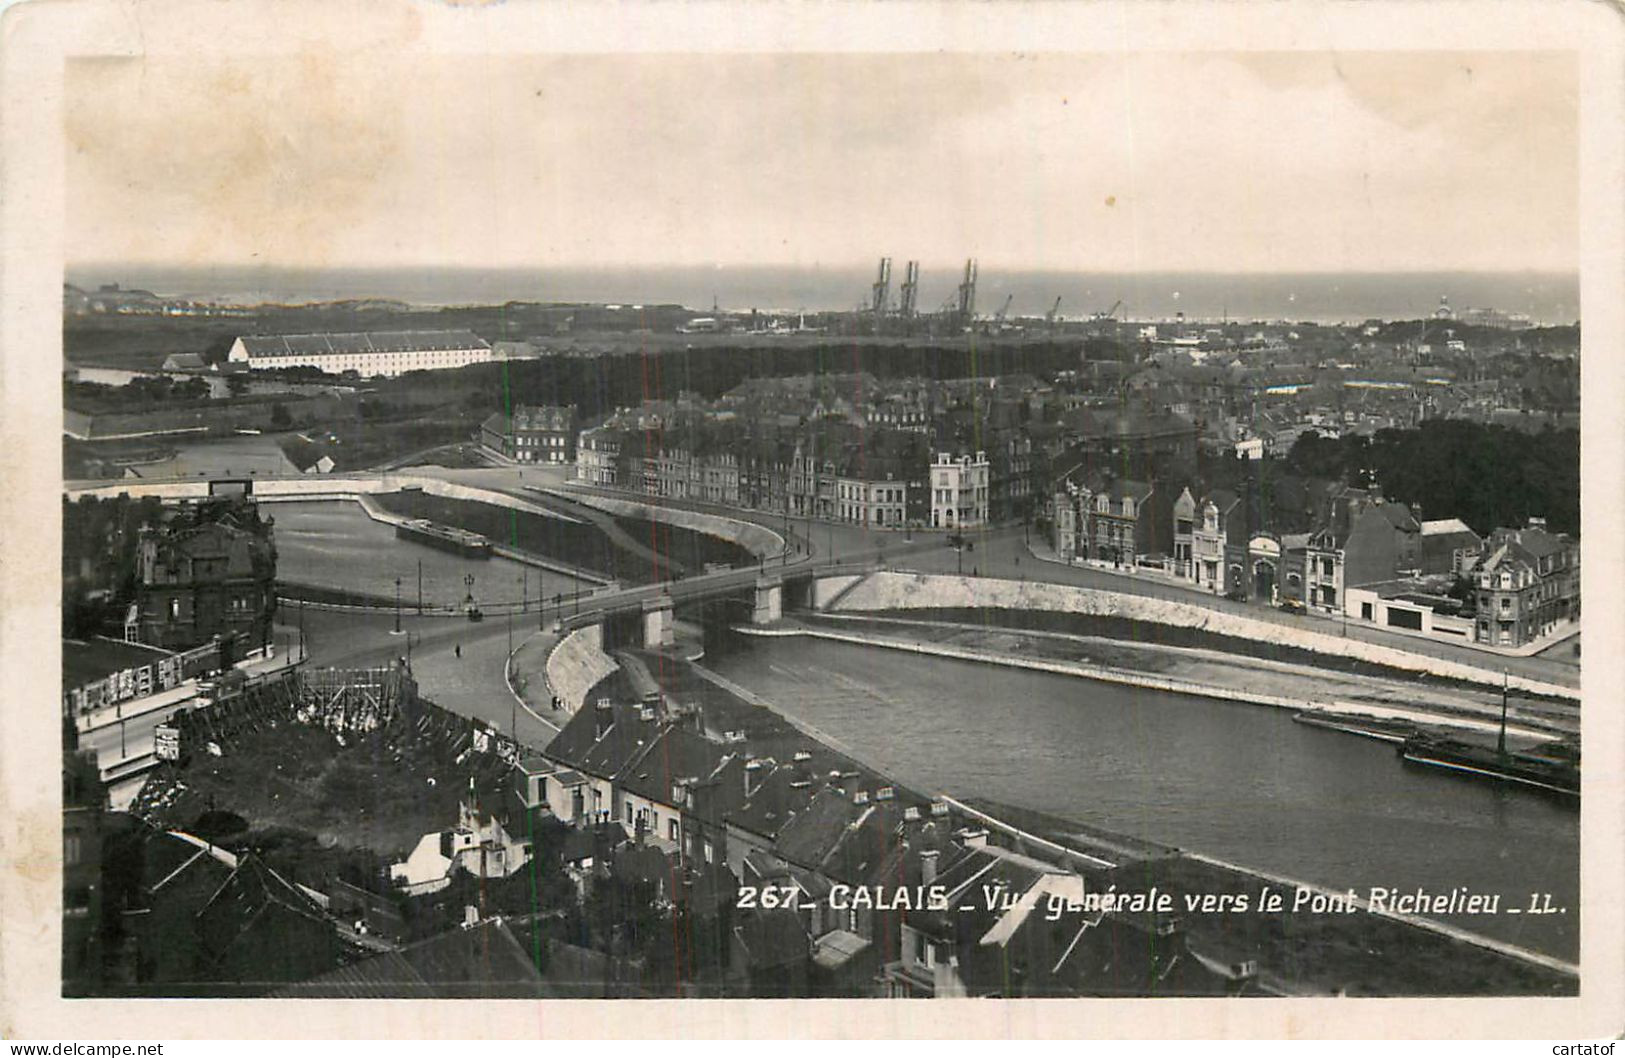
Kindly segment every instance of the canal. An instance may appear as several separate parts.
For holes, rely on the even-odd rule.
[[[1391,745],[1295,723],[1285,711],[855,645],[807,639],[756,639],[735,643],[706,664],[833,738],[864,761],[921,790],[1000,800],[1229,860],[1243,866],[1363,894],[1371,886],[1447,893],[1456,886],[1503,895],[1502,906],[1528,906],[1530,892],[1547,893],[1565,915],[1476,915],[1445,919],[1463,928],[1569,960],[1578,960],[1579,812],[1543,796],[1401,764]]]
[[[522,596],[534,602],[540,593],[551,602],[553,596],[592,587],[571,577],[497,557],[486,559],[466,558],[414,542],[396,539],[394,527],[373,520],[352,500],[269,503],[263,510],[275,520],[274,536],[278,555],[278,577],[282,580],[370,594],[386,598],[394,596],[395,578],[400,577],[402,605],[409,608],[417,603],[420,565],[425,606],[460,605],[470,591],[464,577],[474,576],[472,592],[477,602],[484,606],[517,603]]]

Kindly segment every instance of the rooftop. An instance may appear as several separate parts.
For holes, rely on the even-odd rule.
[[[170,652],[152,647],[99,637],[89,640],[64,639],[62,645],[63,684],[67,688],[80,687],[117,672],[150,664],[161,658],[169,656]]]
[[[467,330],[448,330],[444,331],[395,331],[307,334],[271,336],[243,335],[239,339],[250,356],[275,358],[330,354],[335,355],[379,354],[428,351],[489,350],[489,343]]]
[[[275,996],[286,998],[364,999],[369,998],[548,998],[556,995],[536,969],[530,956],[501,919],[488,919],[472,927],[454,929],[408,947],[357,962],[280,990]]]

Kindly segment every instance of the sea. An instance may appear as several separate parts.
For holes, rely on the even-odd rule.
[[[248,305],[382,298],[426,307],[507,303],[511,301],[618,304],[680,304],[699,311],[813,312],[851,310],[869,302],[877,265],[578,268],[480,268],[474,267],[323,269],[230,265],[196,266],[100,263],[68,267],[66,280],[90,291],[107,282],[173,297]],[[1523,314],[1544,325],[1574,324],[1580,317],[1578,273],[1452,272],[1285,273],[1028,271],[1003,270],[979,267],[975,310],[990,317],[1007,303],[1010,317],[1046,315],[1060,298],[1059,318],[1074,320],[1113,310],[1117,318],[1135,320],[1356,322],[1367,319],[1415,319],[1433,314],[1444,298],[1455,312],[1476,308]],[[954,300],[965,262],[922,268],[917,307],[930,313]],[[895,304],[905,263],[894,259],[891,301]]]

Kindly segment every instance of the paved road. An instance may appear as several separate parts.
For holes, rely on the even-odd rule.
[[[133,714],[113,709],[100,710],[92,719],[94,727],[79,734],[79,748],[95,751],[98,765],[106,772],[128,764],[134,766],[154,752],[154,729],[166,722],[177,710],[197,705],[199,700],[195,683],[190,683],[147,700],[147,707]],[[248,676],[274,672],[285,667],[290,660],[280,651],[275,657],[241,667]],[[279,644],[293,642],[290,630],[277,626],[276,635]]]
[[[1580,686],[1578,660],[1564,645],[1532,657],[1508,657],[1452,644],[1313,615],[1295,615],[1255,603],[1240,603],[1204,593],[1150,574],[1125,575],[1089,567],[1072,567],[1037,559],[1027,548],[1028,531],[1021,526],[971,531],[974,551],[956,552],[939,533],[908,534],[795,519],[764,512],[749,512],[688,501],[660,500],[660,504],[751,521],[783,533],[787,528],[797,545],[809,548],[814,563],[871,561],[929,572],[955,572],[1020,579],[1028,578],[1194,603],[1292,627],[1342,632],[1348,637],[1495,671],[1500,670],[1568,686]],[[505,482],[535,484],[568,482],[569,468],[439,470],[446,478],[498,488]],[[808,554],[792,555],[792,564],[808,562]]]
[[[311,664],[324,667],[361,667],[387,664],[407,654],[409,638],[412,669],[423,695],[452,712],[483,721],[507,735],[516,731],[520,742],[540,749],[557,733],[555,728],[526,713],[509,690],[504,676],[509,649],[510,624],[506,616],[473,623],[464,618],[405,615],[402,619],[403,636],[393,635],[394,615],[374,615],[307,610],[304,619]],[[537,616],[515,615],[510,628],[515,648],[537,632]]]
[[[1017,527],[982,534],[974,550],[959,554],[946,546],[908,556],[897,564],[925,572],[956,572],[962,563],[963,573],[1017,579],[1026,578],[1186,602],[1287,626],[1325,632],[1345,632],[1342,620],[1309,615],[1294,615],[1256,603],[1241,603],[1207,594],[1148,574],[1125,575],[1088,567],[1068,566],[1035,558],[1027,549],[1024,531]],[[1453,644],[1404,635],[1349,622],[1345,633],[1348,637],[1495,671],[1505,668],[1509,672],[1568,686],[1579,686],[1579,667],[1561,657],[1507,657]]]

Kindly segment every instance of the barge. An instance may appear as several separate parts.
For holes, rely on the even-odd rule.
[[[489,540],[480,534],[458,528],[446,526],[424,519],[416,519],[396,524],[396,537],[419,543],[468,558],[487,559],[491,554],[491,545]]]
[[[1524,751],[1508,751],[1500,746],[1490,746],[1419,734],[1400,743],[1399,752],[1404,761],[1538,788],[1567,797],[1578,798],[1580,794],[1579,755],[1569,747],[1560,745],[1543,748],[1542,752]]]

